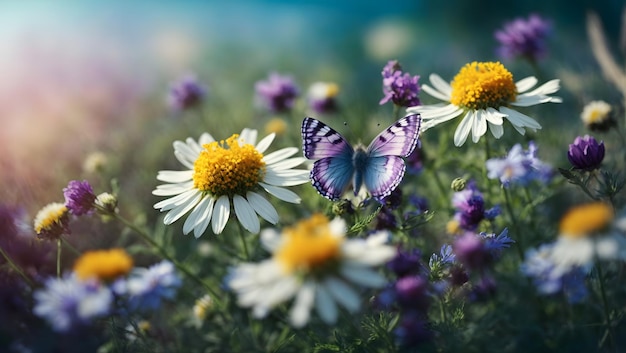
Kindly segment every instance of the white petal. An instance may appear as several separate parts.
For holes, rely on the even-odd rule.
[[[321,319],[328,324],[332,324],[336,322],[338,315],[338,309],[336,304],[331,295],[323,285],[319,284],[316,287],[315,300],[317,312]]]
[[[169,171],[163,170],[165,171],[159,171],[157,175],[156,179],[164,182],[173,183],[180,183],[188,181],[193,178],[193,170],[177,171]]]
[[[201,149],[204,144],[207,144],[215,141],[215,140],[209,133],[205,132],[200,137],[198,141],[200,148]],[[189,142],[189,139],[188,140]]]
[[[446,101],[447,100],[449,101],[452,92],[452,88],[449,83],[444,80],[438,75],[433,73],[433,74],[429,75],[429,79],[434,88],[438,90],[439,92],[444,93],[447,97]]]
[[[518,93],[522,93],[530,89],[536,85],[538,81],[535,77],[531,76],[529,76],[515,83],[516,87]]]
[[[438,91],[439,90],[434,89],[429,86],[425,84],[421,85],[421,90],[425,92],[431,96],[444,101],[449,101],[450,97],[445,94]]]
[[[465,142],[470,131],[472,126],[472,121],[474,117],[473,111],[469,110],[457,127],[454,134],[454,143],[456,147],[462,146]]]
[[[293,305],[290,311],[290,321],[293,326],[297,328],[303,327],[308,322],[310,315],[311,308],[314,302],[315,296],[315,285],[311,282],[307,282],[302,286],[298,292]]]
[[[293,168],[307,161],[307,159],[302,157],[295,157],[297,158],[292,158],[284,160],[280,162],[266,165],[268,169],[277,170],[285,170]]]
[[[287,189],[280,187],[270,185],[263,183],[259,183],[260,186],[269,193],[274,196],[281,200],[292,203],[296,203],[296,204],[301,202],[301,198],[295,193]]]
[[[447,121],[456,117],[464,110],[453,104],[449,104],[444,106],[432,106],[434,105],[426,106],[418,106],[412,107],[407,109],[407,112],[420,113],[423,120],[439,119],[443,122]]]
[[[193,169],[194,162],[198,157],[200,152],[192,148],[187,144],[183,142],[179,141],[175,141],[173,144],[175,157],[185,166],[190,169]]]
[[[357,293],[348,285],[344,282],[334,277],[330,277],[324,280],[324,285],[328,290],[334,299],[335,300],[346,308],[349,312],[354,313],[359,309],[360,305],[360,299]]]
[[[248,192],[246,195],[248,201],[251,207],[263,218],[272,224],[276,224],[279,220],[279,216],[276,210],[270,202],[260,195],[254,192]]]
[[[541,129],[541,125],[533,119],[517,111],[510,109],[506,107],[500,107],[500,111],[508,116],[506,117],[513,125],[521,127],[526,127],[534,129]]]
[[[503,118],[507,116],[506,115],[491,107],[488,107],[486,111],[486,120],[491,123],[497,125],[502,125],[503,123]]]
[[[558,79],[554,79],[545,83],[534,90],[530,92],[523,94],[529,96],[534,95],[548,95],[557,92],[560,88],[560,80]]]
[[[202,196],[202,193],[198,192],[195,196],[188,199],[175,208],[174,208],[165,215],[163,222],[167,225],[171,224],[180,218],[195,206],[200,200]]]
[[[254,234],[257,234],[260,230],[260,224],[257,215],[254,210],[249,204],[247,200],[243,197],[239,195],[233,195],[233,203],[236,216],[239,221],[245,229]]]
[[[203,193],[195,189],[192,189],[171,198],[163,200],[153,205],[154,209],[158,209],[161,211],[166,211],[174,208],[180,205],[190,199],[196,196],[196,194],[200,194]]]
[[[261,231],[260,238],[261,244],[266,251],[273,253],[281,246],[282,242],[282,238],[280,233],[276,229],[268,228]]]
[[[256,143],[257,134],[258,134],[257,130],[246,128],[244,128],[241,133],[239,138],[245,143],[243,144],[249,144],[254,146]]]
[[[386,279],[378,273],[369,268],[345,264],[340,268],[341,275],[352,282],[361,286],[375,288],[380,288],[384,286],[388,283]]]
[[[487,129],[487,122],[485,118],[486,111],[482,110],[477,110],[474,117],[472,127],[472,142],[477,143],[482,136],[486,133]]]
[[[263,153],[264,153],[271,144],[276,136],[275,133],[271,133],[260,141],[259,142],[255,147],[258,152]]]
[[[489,129],[494,137],[497,139],[501,138],[503,136],[504,130],[502,125],[500,124],[497,125],[490,122],[488,122]]]
[[[212,211],[214,200],[213,198],[207,196],[202,199],[196,206],[189,215],[184,224],[183,229],[183,234],[188,234],[194,229],[194,235],[197,239],[201,235],[206,228],[206,225],[203,230],[197,227],[200,224],[205,222],[210,219]]]
[[[194,234],[195,238],[199,238],[206,230],[211,220],[215,200],[214,198],[210,198],[209,200],[209,204],[205,206],[205,212],[207,212],[200,217],[201,221],[197,223],[194,229]]]
[[[212,216],[212,229],[215,234],[220,234],[224,229],[226,225],[230,215],[230,204],[228,196],[220,196],[215,203],[214,210]]]
[[[268,168],[264,176],[263,181],[265,183],[277,186],[293,186],[302,184],[308,182],[310,173],[308,170],[287,170],[275,171]]]
[[[187,181],[189,182],[174,184],[166,184],[157,186],[155,190],[152,191],[152,194],[156,196],[170,196],[177,195],[190,190],[193,189],[194,181]]]
[[[291,156],[295,154],[299,151],[298,148],[292,147],[287,147],[289,148],[284,148],[266,155],[265,154],[262,160],[267,164],[270,165],[278,162],[290,157]]]

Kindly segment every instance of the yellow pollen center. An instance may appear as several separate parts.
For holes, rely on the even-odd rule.
[[[601,202],[597,202],[584,205],[578,206],[568,211],[561,220],[559,229],[561,236],[573,238],[578,238],[590,236],[608,227],[614,216],[612,208],[606,204]]]
[[[66,206],[62,204],[58,203],[51,203],[39,211],[34,222],[34,228],[37,234],[41,233],[45,230],[50,230],[54,226],[61,223],[62,218],[67,214],[68,210]]]
[[[274,256],[282,264],[285,271],[290,272],[301,270],[307,272],[325,267],[334,264],[334,260],[338,258],[340,252],[340,248],[343,238],[331,233],[328,220],[324,215],[316,214],[310,218],[301,222],[290,228],[283,230],[284,243]]]
[[[194,170],[193,179],[195,188],[218,196],[225,195],[231,196],[237,194],[244,194],[253,188],[263,179],[265,172],[265,164],[262,153],[258,152],[252,144],[240,144],[239,135],[235,134],[224,141],[216,141],[203,145],[204,149],[194,163]]]
[[[132,258],[122,249],[116,249],[91,251],[86,252],[75,261],[74,270],[79,279],[96,278],[105,281],[109,281],[124,275],[128,273],[132,269],[133,263]]]
[[[496,109],[516,100],[517,90],[511,73],[499,62],[472,62],[464,66],[454,78],[451,84],[452,90],[450,102],[455,105],[474,110],[485,109],[490,107]]]

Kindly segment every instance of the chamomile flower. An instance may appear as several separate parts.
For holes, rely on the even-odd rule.
[[[500,62],[473,62],[464,66],[449,84],[436,74],[431,74],[429,79],[433,87],[426,84],[422,85],[421,89],[430,95],[449,104],[424,105],[407,108],[407,113],[420,113],[422,117],[422,127],[423,131],[463,115],[454,135],[454,145],[462,146],[471,132],[472,141],[476,143],[489,129],[495,138],[500,138],[504,132],[503,127],[504,119],[508,120],[517,131],[523,135],[527,129],[533,131],[541,129],[541,125],[532,118],[511,108],[537,105],[549,102],[560,103],[562,98],[549,96],[559,90],[559,79],[552,80],[532,90],[539,80],[531,76],[517,82],[513,82],[513,76]]]
[[[358,310],[362,301],[356,287],[380,288],[386,284],[386,280],[371,267],[382,264],[391,259],[396,253],[395,248],[386,244],[388,233],[383,231],[372,234],[366,239],[349,239],[345,238],[346,224],[340,217],[330,221],[324,215],[316,214],[292,227],[284,229],[280,235],[275,229],[265,230],[261,233],[261,240],[265,248],[273,254],[272,258],[259,263],[244,263],[233,269],[228,279],[228,286],[238,295],[238,304],[243,307],[252,307],[255,317],[264,317],[272,308],[295,297],[290,313],[290,322],[295,327],[302,327],[308,322],[313,306],[323,321],[330,324],[336,322],[339,313],[337,303],[353,313]]]
[[[37,214],[34,221],[34,229],[37,235],[40,239],[53,240],[58,239],[61,235],[69,233],[69,210],[64,204],[55,202],[47,205],[40,210]]]
[[[240,135],[235,134],[225,140],[217,141],[208,133],[202,134],[198,141],[188,138],[185,142],[177,141],[173,144],[175,157],[188,169],[181,171],[160,171],[156,178],[168,184],[160,185],[153,191],[154,195],[171,197],[155,204],[153,208],[169,212],[165,215],[164,222],[168,226],[189,212],[183,227],[183,234],[189,234],[192,230],[196,238],[200,237],[211,222],[213,231],[216,235],[223,231],[230,217],[232,205],[237,218],[244,228],[253,233],[260,232],[260,224],[257,214],[272,224],[276,224],[279,219],[277,211],[261,194],[262,190],[286,202],[299,203],[300,199],[297,195],[284,187],[302,184],[309,181],[309,170],[291,169],[304,162],[304,158],[288,158],[298,152],[297,147],[287,148],[263,155],[276,135],[271,133],[256,144],[257,130],[244,129]]]
[[[614,221],[614,213],[610,205],[600,202],[596,202],[575,207],[568,211],[561,220],[559,228],[559,236],[551,252],[550,258],[555,264],[557,273],[565,273],[576,267],[584,267],[591,266],[597,260],[626,260],[626,230],[624,218]]]

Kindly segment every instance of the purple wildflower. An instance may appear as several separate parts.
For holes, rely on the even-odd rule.
[[[309,87],[308,96],[309,107],[317,114],[327,114],[336,112],[338,108],[336,97],[339,91],[338,85],[334,83],[316,82]]]
[[[412,251],[408,252],[398,248],[396,256],[387,264],[389,269],[395,273],[397,277],[401,277],[406,276],[410,274],[416,274],[421,272],[422,266],[420,260],[421,252],[417,249],[413,249]]]
[[[188,75],[183,77],[171,84],[170,91],[167,99],[169,107],[177,112],[186,110],[200,105],[205,97],[207,89],[198,82],[195,76],[191,75]]]
[[[456,260],[465,266],[469,269],[480,269],[490,264],[493,258],[491,253],[488,248],[484,239],[473,233],[468,232],[456,239],[453,245],[453,249],[456,256]]]
[[[87,324],[97,317],[101,317],[109,313],[112,306],[113,296],[110,290],[99,283],[95,281],[79,281],[75,276],[63,278],[51,278],[46,281],[45,288],[38,290],[34,293],[35,305],[33,310],[36,315],[45,319],[50,323],[55,331],[62,332],[66,332],[83,325]]]
[[[605,147],[603,141],[599,142],[591,136],[587,135],[583,137],[577,136],[572,145],[570,143],[567,157],[574,168],[586,171],[591,171],[599,168],[605,156]]]
[[[266,81],[259,81],[255,84],[255,88],[257,99],[266,109],[273,113],[277,113],[286,112],[292,109],[295,101],[299,94],[299,89],[295,84],[293,80],[290,76],[283,76],[277,73],[270,73]]]
[[[63,189],[65,200],[65,205],[71,214],[78,216],[91,213],[95,206],[96,195],[95,195],[91,186],[86,180],[81,181],[73,180],[69,182],[67,187]]]
[[[518,18],[505,24],[501,30],[496,31],[494,35],[500,46],[497,50],[498,55],[508,59],[522,57],[534,62],[546,55],[546,46],[545,42],[551,29],[551,24],[536,14],[531,14],[528,19]]]
[[[421,276],[417,275],[412,276],[406,276],[398,279],[395,285],[396,297],[400,306],[404,309],[413,309],[423,311],[427,310],[429,303],[429,299],[427,293],[428,285],[428,281]]]
[[[481,221],[485,218],[485,208],[483,196],[477,189],[473,183],[470,183],[466,189],[453,194],[452,205],[456,208],[457,212],[455,215],[455,219],[459,222],[460,227],[465,230],[472,231],[476,229]]]
[[[428,341],[432,339],[433,333],[429,330],[427,321],[424,318],[423,314],[416,312],[410,312],[402,317],[397,327],[394,331],[400,345],[406,347],[412,347]]]
[[[381,72],[383,79],[383,91],[384,95],[379,104],[383,105],[391,100],[396,106],[403,107],[417,106],[421,104],[418,96],[420,91],[418,80],[419,80],[419,76],[412,76],[408,73],[402,73],[400,64],[395,60],[388,62]]]
[[[486,161],[486,166],[488,173],[488,178],[493,179],[499,179],[504,187],[509,187],[512,183],[521,185],[525,185],[534,180],[539,180],[543,182],[548,182],[553,175],[552,168],[537,157],[537,146],[530,141],[528,150],[524,151],[520,144],[516,144],[509,152],[505,158],[493,158]]]

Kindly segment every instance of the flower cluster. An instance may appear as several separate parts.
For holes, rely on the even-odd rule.
[[[568,159],[574,168],[583,171],[591,171],[599,168],[605,156],[605,147],[603,142],[598,142],[593,136],[586,135],[582,137],[576,137],[573,143],[569,145],[569,148],[567,154]]]
[[[545,56],[547,50],[545,42],[551,30],[551,23],[536,14],[531,14],[527,19],[519,18],[505,24],[503,28],[495,32],[495,37],[500,44],[500,46],[497,51],[499,55],[505,58],[515,58],[519,57],[527,59],[534,62]]]
[[[420,105],[419,92],[420,91],[418,81],[420,76],[411,76],[409,73],[403,72],[401,67],[397,59],[392,61],[389,61],[382,71],[383,83],[383,91],[384,95],[379,104],[381,105],[386,103],[392,101],[394,105],[401,107],[407,107]]]
[[[203,101],[207,93],[207,89],[200,83],[194,75],[186,75],[171,84],[170,91],[167,100],[168,104],[173,111],[179,112],[194,108],[200,105]]]
[[[289,111],[293,108],[294,103],[300,92],[299,89],[294,82],[292,76],[284,76],[274,72],[275,73],[270,73],[266,81],[258,81],[255,85],[256,97],[259,104],[272,113],[280,113]]]
[[[485,204],[483,195],[477,188],[474,182],[470,182],[464,190],[455,192],[452,198],[452,204],[456,211],[453,222],[461,229],[469,231],[473,231],[477,229],[482,220],[492,220],[500,214],[500,208],[497,206],[489,209],[485,209]]]
[[[338,106],[336,98],[339,92],[339,87],[336,83],[322,82],[315,82],[310,86],[307,94],[309,105],[312,111],[318,114],[327,114],[336,112],[338,110]]]

